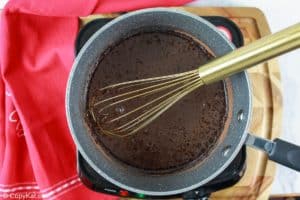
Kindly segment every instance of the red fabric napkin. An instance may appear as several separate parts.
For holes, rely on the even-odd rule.
[[[0,194],[2,198],[21,199],[35,198],[88,199],[111,199],[115,197],[93,192],[84,187],[77,176],[76,165],[75,146],[71,138],[66,120],[65,109],[65,94],[67,78],[74,59],[74,43],[78,29],[78,17],[96,13],[127,11],[141,8],[159,6],[174,6],[186,3],[191,0],[90,0],[63,1],[59,0],[40,1],[34,0],[13,0],[8,3],[1,14],[0,39],[0,156]]]

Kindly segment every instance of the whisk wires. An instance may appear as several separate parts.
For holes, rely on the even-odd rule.
[[[93,104],[92,110],[90,111],[94,119],[103,133],[109,135],[121,137],[126,137],[134,134],[149,124],[182,98],[203,84],[200,78],[197,70],[165,76],[131,81],[110,85],[99,90],[103,94],[103,98]],[[122,112],[117,114],[114,112],[118,106],[123,104],[130,105],[130,109],[126,113]],[[94,112],[97,112],[101,119],[96,119]]]

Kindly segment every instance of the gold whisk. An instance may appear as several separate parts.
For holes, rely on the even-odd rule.
[[[116,136],[123,137],[131,135],[135,133],[146,126],[150,123],[183,97],[204,84],[209,84],[223,79],[231,75],[246,69],[276,56],[300,47],[300,23],[272,35],[264,37],[248,45],[233,51],[208,63],[194,70],[182,73],[165,76],[136,80],[110,85],[99,90],[103,93],[104,98],[94,104],[91,113],[94,119],[97,123],[103,133]],[[97,120],[94,114],[95,110],[101,115],[101,119]],[[130,105],[130,110],[125,112],[123,105]]]

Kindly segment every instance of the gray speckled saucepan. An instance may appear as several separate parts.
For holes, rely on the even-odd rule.
[[[247,131],[250,116],[251,104],[249,81],[246,72],[242,72],[234,75],[229,78],[232,92],[232,118],[227,132],[209,156],[202,162],[175,172],[158,175],[153,175],[123,164],[111,157],[94,142],[89,129],[85,121],[85,112],[88,83],[95,69],[98,60],[101,54],[110,46],[121,39],[141,31],[163,30],[180,31],[190,35],[201,41],[217,56],[221,56],[233,50],[234,46],[211,24],[205,20],[197,16],[185,12],[172,9],[155,8],[142,10],[128,13],[116,18],[97,31],[87,42],[81,50],[74,63],[69,79],[67,88],[66,105],[68,123],[74,140],[78,149],[84,158],[94,170],[108,181],[120,187],[130,191],[154,196],[173,195],[185,192],[196,188],[210,181],[222,172],[232,161],[245,143],[263,150],[269,153],[269,158],[276,145],[276,141],[269,141],[251,136]]]

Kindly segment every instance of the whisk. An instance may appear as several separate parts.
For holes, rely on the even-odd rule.
[[[192,71],[164,76],[130,81],[111,85],[100,89],[104,98],[94,103],[93,107],[90,111],[93,118],[96,122],[103,133],[110,135],[121,137],[125,137],[136,133],[157,118],[169,108],[185,96],[201,86],[207,84],[219,81],[231,75],[239,72],[276,56],[300,47],[300,23],[272,35],[264,37],[248,45],[233,51],[206,64]],[[97,120],[94,113],[96,109],[101,118]],[[125,112],[124,105],[130,105],[129,110]]]

